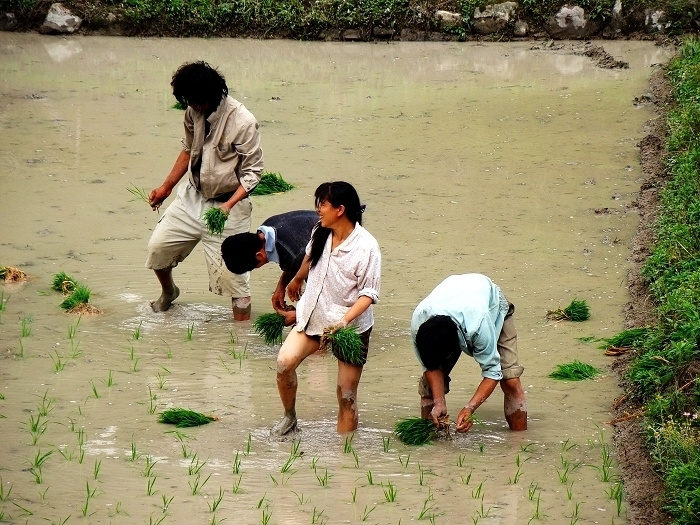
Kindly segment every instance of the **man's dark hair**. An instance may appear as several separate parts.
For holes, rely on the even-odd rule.
[[[242,274],[255,269],[258,263],[256,258],[256,254],[260,249],[264,247],[264,240],[260,238],[258,234],[248,232],[233,235],[226,238],[221,245],[221,253],[225,264],[229,271],[235,274]]]
[[[219,106],[222,98],[228,95],[228,88],[224,77],[214,67],[203,61],[182,64],[173,75],[171,83],[174,97],[183,107],[191,104],[208,105],[213,110]]]
[[[434,370],[441,369],[448,357],[456,352],[461,351],[458,334],[457,327],[450,317],[445,315],[437,315],[430,318],[420,325],[416,335],[416,346],[423,365],[429,370]]]

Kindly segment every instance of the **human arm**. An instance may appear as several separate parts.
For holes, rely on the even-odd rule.
[[[372,298],[368,296],[360,296],[357,300],[343,316],[339,322],[335,326],[339,328],[345,327],[370,307],[374,302]]]
[[[444,372],[440,369],[434,370],[425,370],[424,375],[425,379],[429,385],[433,400],[433,407],[430,413],[430,418],[437,427],[440,416],[441,417],[447,415],[447,411],[445,395],[445,387]]]
[[[456,423],[456,428],[457,432],[466,432],[472,427],[473,423],[470,418],[476,410],[493,392],[499,381],[485,377],[484,377],[470,400],[459,413]]]
[[[287,294],[291,300],[298,301],[302,294],[302,286],[308,275],[310,267],[310,256],[308,253],[304,258],[300,268],[296,274],[291,280],[287,286]]]
[[[249,195],[245,188],[241,184],[235,191],[229,200],[223,203],[219,207],[224,213],[229,214],[234,205]]]
[[[153,210],[157,210],[170,194],[175,186],[187,172],[189,168],[190,158],[190,151],[183,149],[179,154],[170,172],[162,184],[158,187],[152,190],[149,195],[149,203]]]
[[[287,286],[294,277],[294,273],[287,271],[283,271],[279,279],[275,290],[272,296],[272,305],[275,310],[281,309],[285,309],[286,305],[285,300],[285,293]]]

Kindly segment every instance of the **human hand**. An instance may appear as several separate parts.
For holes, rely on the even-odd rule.
[[[294,309],[287,310],[283,309],[275,309],[275,311],[281,315],[284,319],[284,326],[290,326],[296,324],[296,310]]]
[[[348,322],[346,320],[342,319],[341,320],[334,324],[329,327],[330,333],[334,333],[341,329],[342,329],[348,326]]]
[[[299,300],[303,292],[302,291],[303,280],[299,279],[295,277],[290,282],[287,287],[287,294],[291,300],[295,301]]]
[[[151,207],[154,211],[158,210],[162,203],[170,196],[172,189],[168,188],[164,186],[159,186],[150,192],[149,197],[149,203]]]
[[[272,296],[272,303],[273,309],[278,310],[287,310],[287,305],[285,299],[285,288],[280,289],[276,289]]]
[[[447,415],[447,410],[446,403],[444,398],[440,399],[435,399],[433,403],[433,407],[430,413],[430,418],[437,428],[439,425],[439,419]]]
[[[223,203],[218,207],[228,216],[230,213],[231,208],[232,210],[233,205],[229,205],[228,201],[224,203]]]
[[[462,433],[469,431],[473,425],[474,421],[472,419],[473,411],[471,407],[465,406],[459,413],[456,423],[456,431]]]

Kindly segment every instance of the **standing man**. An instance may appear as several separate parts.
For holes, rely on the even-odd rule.
[[[252,204],[248,196],[259,182],[263,169],[263,157],[256,118],[241,103],[229,96],[225,78],[207,63],[201,61],[182,65],[173,75],[171,84],[174,96],[181,105],[185,107],[183,148],[165,181],[149,194],[151,208],[157,210],[189,169],[190,175],[187,183],[180,186],[177,197],[166,210],[153,232],[148,245],[147,268],[153,269],[162,288],[161,296],[151,304],[155,312],[167,311],[180,292],[173,279],[172,269],[189,255],[198,242],[202,242],[209,273],[209,290],[217,294],[231,296],[234,320],[242,321],[250,319],[250,292],[247,273],[239,276],[231,273],[225,268],[220,251],[223,237],[209,234],[203,216],[208,207],[217,206],[228,216],[223,236],[250,231]]]
[[[298,210],[272,216],[265,220],[255,233],[249,232],[236,234],[225,239],[221,247],[222,256],[227,268],[235,274],[243,274],[271,262],[278,263],[282,272],[272,297],[272,305],[275,310],[286,315],[288,324],[293,322],[293,313],[286,314],[285,289],[299,270],[304,259],[306,247],[310,240],[313,227],[319,222],[319,215],[316,211]]]
[[[513,319],[514,305],[507,301],[499,287],[486,276],[474,273],[450,276],[437,286],[416,308],[412,316],[411,331],[415,353],[425,370],[419,382],[419,393],[421,397],[421,417],[431,419],[437,426],[439,417],[447,415],[445,395],[449,392],[450,373],[462,353],[474,358],[481,368],[482,379],[471,399],[460,411],[456,423],[458,432],[467,432],[473,425],[471,417],[477,409],[492,393],[499,382],[504,395],[504,414],[510,429],[518,431],[527,430],[527,404],[520,377],[524,369],[518,362],[517,349],[517,336]]]

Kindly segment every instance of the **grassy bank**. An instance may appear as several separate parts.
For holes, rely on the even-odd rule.
[[[668,66],[667,76],[672,88],[672,107],[667,116],[668,136],[666,145],[670,178],[660,195],[661,205],[655,228],[656,238],[653,250],[642,271],[655,302],[657,322],[637,344],[635,355],[626,374],[629,395],[643,407],[644,423],[648,449],[665,484],[665,508],[679,525],[687,525],[700,523],[700,398],[700,186],[698,178],[700,167],[700,40],[685,40],[676,57]]]
[[[388,39],[405,29],[439,32],[458,39],[466,39],[473,35],[473,17],[475,10],[497,2],[481,0],[173,0],[63,0],[63,4],[84,20],[84,24],[93,30],[118,24],[125,34],[136,35],[281,37],[310,40],[327,38],[334,32],[356,30],[359,39],[369,39],[379,34]],[[624,3],[623,18],[627,33],[642,29],[645,7],[664,10],[670,23],[666,33],[675,34],[697,30],[700,22],[700,11],[693,0],[633,0]],[[0,0],[0,11],[14,13],[19,23],[18,30],[39,27],[52,0]],[[542,31],[548,19],[567,3],[561,0],[524,0],[518,3],[517,18],[528,22],[532,34]],[[583,8],[593,23],[602,28],[612,19],[615,0],[582,0],[573,3]],[[440,9],[461,15],[461,20],[445,22],[434,15]],[[498,39],[508,38],[516,21],[512,19],[509,27],[490,37]]]

